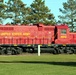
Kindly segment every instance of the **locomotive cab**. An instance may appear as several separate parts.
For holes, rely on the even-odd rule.
[[[55,33],[57,37],[55,40],[55,43],[58,44],[68,44],[69,42],[69,30],[68,26],[64,24],[65,25],[57,25],[56,28],[56,33]]]

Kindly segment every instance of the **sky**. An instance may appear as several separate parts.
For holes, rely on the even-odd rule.
[[[60,15],[63,13],[59,12],[59,8],[63,8],[63,2],[67,2],[67,0],[45,0],[45,5],[49,7],[48,8],[52,11],[50,12],[53,13],[55,17],[56,20],[60,19],[58,17],[58,15]],[[30,6],[30,4],[35,0],[21,0],[26,4],[28,5],[26,6]],[[7,22],[7,21],[8,20],[4,21]],[[4,0],[7,1],[9,0]]]

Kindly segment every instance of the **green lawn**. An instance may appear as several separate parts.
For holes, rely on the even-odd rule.
[[[45,54],[40,54],[42,55],[38,57],[37,54],[27,54],[25,55],[12,56],[10,55],[6,56],[4,55],[2,56],[1,54],[0,59],[0,75],[76,75],[76,55],[59,55]]]

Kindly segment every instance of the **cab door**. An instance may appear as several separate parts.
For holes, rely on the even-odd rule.
[[[68,44],[69,42],[69,29],[67,25],[59,25],[61,26],[57,26],[57,43],[60,44]]]

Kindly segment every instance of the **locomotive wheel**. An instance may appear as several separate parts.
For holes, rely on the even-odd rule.
[[[53,54],[58,54],[57,50],[55,48],[53,51]]]
[[[16,52],[17,50],[17,54],[22,54],[23,50],[23,49],[19,47],[15,48],[17,49]]]
[[[59,54],[63,54],[65,49],[66,48],[60,47],[59,50]]]
[[[69,50],[67,50],[67,54],[73,54],[73,51]]]
[[[53,54],[61,54],[62,53],[62,49],[60,47],[56,47],[55,49],[54,47]]]
[[[6,53],[6,54],[11,55],[12,55],[12,52],[11,47],[8,47]]]
[[[66,53],[69,54],[73,54],[74,52],[74,51],[72,47],[67,47]]]
[[[16,49],[13,47],[11,47],[12,53],[12,55],[16,55],[17,53]]]
[[[4,47],[0,47],[0,54],[3,55],[5,54],[6,48]]]

